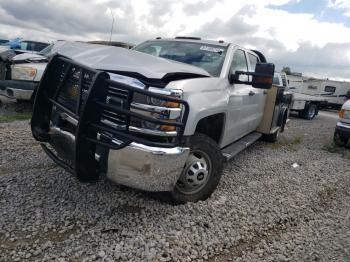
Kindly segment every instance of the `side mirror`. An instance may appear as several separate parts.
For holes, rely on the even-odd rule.
[[[252,86],[255,88],[266,89],[270,89],[272,86],[274,73],[275,69],[275,65],[271,63],[257,63],[256,66],[254,74],[253,73]]]
[[[229,77],[229,81],[231,84],[235,83],[251,85],[255,88],[266,89],[270,89],[272,86],[275,68],[275,65],[271,63],[257,63],[256,65],[255,72],[236,71],[234,74],[230,74]],[[239,81],[240,75],[245,75],[252,76],[252,81]]]
[[[350,91],[348,91],[345,95],[346,98],[350,99]]]

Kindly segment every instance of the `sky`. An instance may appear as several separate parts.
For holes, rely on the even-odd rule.
[[[300,72],[304,75],[341,80],[350,80],[350,0],[165,0],[45,0],[0,0],[0,38],[12,38],[19,37],[32,40],[52,41],[60,39],[67,40],[109,40],[113,14],[115,21],[112,40],[117,41],[123,41],[137,44],[143,41],[157,37],[196,36],[207,39],[220,40],[234,43],[263,52],[269,61],[275,63],[278,71],[284,66],[288,66],[295,72]]]

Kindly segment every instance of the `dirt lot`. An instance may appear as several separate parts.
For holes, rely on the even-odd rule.
[[[222,180],[216,192],[206,201],[177,206],[173,206],[163,202],[154,195],[116,185],[104,179],[95,184],[82,184],[58,167],[44,155],[39,145],[32,139],[28,120],[5,123],[14,119],[8,119],[0,124],[0,261],[42,260],[77,261],[196,261],[200,260],[219,261],[350,261],[350,156],[349,149],[335,147],[331,142],[336,120],[335,113],[328,112],[311,121],[292,118],[277,144],[259,142],[238,156],[226,166]],[[0,110],[3,117],[5,112]]]

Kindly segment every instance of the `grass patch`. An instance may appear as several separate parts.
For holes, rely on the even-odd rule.
[[[341,146],[336,143],[333,140],[331,143],[327,144],[324,145],[322,149],[331,153],[336,153],[341,154],[343,158],[348,159],[350,160],[350,149],[345,146]]]
[[[3,123],[17,121],[21,121],[30,119],[32,115],[31,113],[16,113],[18,114],[14,114],[0,115],[0,123]]]
[[[3,176],[7,174],[4,169],[0,167],[0,176]]]
[[[276,142],[277,143],[268,144],[269,147],[275,149],[281,148],[282,147],[286,147],[291,150],[294,150],[296,146],[300,144],[303,141],[304,135],[303,133],[297,133],[299,134],[295,134],[292,138],[288,139],[282,139]]]

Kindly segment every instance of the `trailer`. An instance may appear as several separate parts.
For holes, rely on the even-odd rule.
[[[300,93],[306,94],[314,96],[318,96],[323,98],[327,101],[321,105],[322,107],[340,109],[342,105],[346,102],[350,95],[350,83],[343,81],[338,81],[326,79],[322,79],[308,78],[310,79],[305,79],[303,85],[302,89]]]

